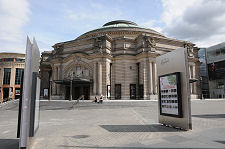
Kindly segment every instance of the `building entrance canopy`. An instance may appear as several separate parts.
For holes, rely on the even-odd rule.
[[[53,82],[57,84],[70,85],[71,81],[72,81],[73,84],[77,84],[81,85],[84,84],[82,85],[88,84],[92,84],[92,80],[80,78],[78,78],[71,80],[67,79],[63,80],[53,80]]]

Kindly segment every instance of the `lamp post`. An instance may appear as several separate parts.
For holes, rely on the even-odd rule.
[[[52,76],[50,76],[49,89],[49,101],[52,100]]]
[[[73,76],[71,72],[70,79],[70,101],[72,101],[72,86]]]

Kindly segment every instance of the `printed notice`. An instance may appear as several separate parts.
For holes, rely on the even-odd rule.
[[[178,84],[177,80],[178,74],[176,73],[172,74],[166,75],[160,77],[160,99],[161,113],[163,114],[174,115],[178,116],[179,115],[179,111],[178,90]]]

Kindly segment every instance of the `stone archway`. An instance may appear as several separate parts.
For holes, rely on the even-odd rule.
[[[92,67],[86,62],[84,62],[86,61],[81,59],[85,59],[78,56],[75,56],[71,62],[63,69],[63,78],[66,79],[71,79],[71,77],[76,78],[83,78],[91,80],[93,74],[92,70],[93,71]]]
[[[75,56],[72,61],[68,63],[68,65],[64,68],[63,73],[63,78],[65,86],[65,98],[72,100],[73,99],[78,99],[83,94],[85,99],[90,99],[90,95],[92,78],[92,67],[86,62],[87,60],[78,56]]]

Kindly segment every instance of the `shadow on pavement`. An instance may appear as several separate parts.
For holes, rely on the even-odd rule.
[[[205,114],[201,115],[192,115],[192,117],[206,118],[225,118],[225,114]]]
[[[213,141],[215,142],[223,144],[225,144],[225,141]]]
[[[3,149],[19,149],[19,139],[0,139],[0,148]]]
[[[150,125],[101,125],[99,126],[106,130],[110,132],[173,132],[184,131],[182,130],[177,129],[169,127],[168,127],[158,124],[154,124]]]
[[[216,148],[188,148],[190,147],[184,148],[168,148],[170,147],[166,148],[162,148],[150,147],[105,147],[91,146],[74,146],[64,145],[60,145],[60,147],[65,148],[87,148],[91,149],[89,148],[102,149],[218,149]]]

